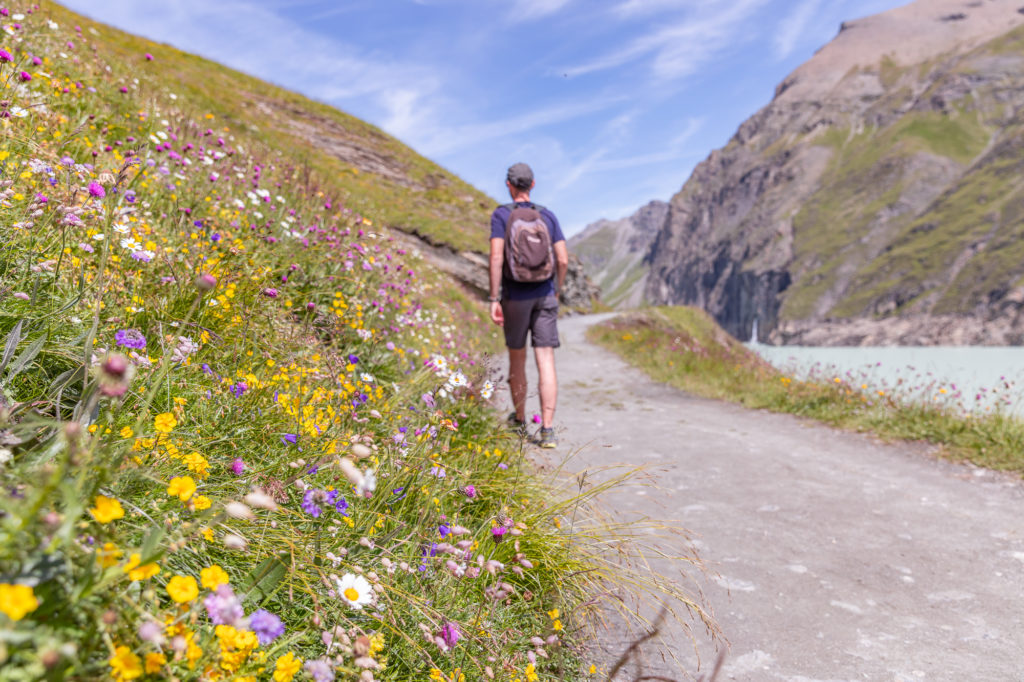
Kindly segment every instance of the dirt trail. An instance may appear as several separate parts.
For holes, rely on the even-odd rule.
[[[655,382],[584,339],[584,328],[604,316],[585,316],[560,321],[564,346],[556,353],[561,390],[557,420],[561,441],[559,456],[577,452],[568,467],[574,471],[620,463],[650,465],[651,481],[614,492],[607,502],[626,517],[652,517],[676,521],[692,531],[710,573],[702,581],[708,603],[731,644],[719,680],[1024,680],[1024,486],[1007,476],[934,459],[918,447],[880,444],[867,437],[837,431],[785,415],[777,415],[693,397]],[[690,672],[695,672],[693,649],[685,634],[668,632],[664,644],[679,652]],[[645,674],[685,679],[676,664],[658,663]],[[603,658],[616,655],[626,647],[611,634]],[[702,641],[703,672],[714,658],[714,647]],[[536,410],[535,376],[531,375],[530,411]],[[665,549],[681,554],[686,548],[669,546]]]

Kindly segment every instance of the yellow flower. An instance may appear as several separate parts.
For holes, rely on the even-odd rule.
[[[202,569],[200,576],[202,586],[207,589],[214,590],[222,584],[228,584],[230,580],[228,574],[218,565],[215,564],[207,568]]]
[[[198,597],[199,589],[195,579],[190,576],[173,576],[168,583],[166,587],[167,592],[176,603],[186,603]]]
[[[163,433],[168,433],[174,429],[177,424],[177,420],[173,414],[168,412],[157,415],[154,419],[154,427],[156,431]]]
[[[122,680],[128,680],[137,678],[142,676],[143,672],[140,658],[130,650],[127,646],[122,645],[117,647],[115,655],[108,660],[108,663],[112,669],[112,675],[115,679]]]
[[[151,563],[140,566],[141,557],[137,552],[130,555],[129,560],[123,569],[126,574],[127,572],[131,581],[140,581],[157,575],[160,571],[160,567],[155,563]]]
[[[151,652],[146,655],[145,660],[145,673],[150,674],[159,672],[166,663],[166,657],[163,653]]]
[[[221,657],[221,668],[229,672],[233,672],[241,666],[249,655],[259,644],[257,637],[252,631],[240,630],[228,625],[219,625],[214,629],[219,642]]]
[[[206,527],[201,530],[201,533],[205,540],[212,542],[214,539],[214,534],[211,528]]]
[[[539,678],[535,671],[535,667],[532,663],[528,664],[524,670],[525,677],[527,682],[536,682]]]
[[[106,568],[116,565],[124,553],[114,543],[110,542],[106,542],[97,552],[97,560],[101,567]]]
[[[558,619],[560,617],[560,613],[558,609],[556,608],[549,611],[547,612],[549,616],[552,620]]]
[[[559,619],[555,619],[552,626],[555,631],[561,631],[562,629],[562,624],[560,620]]]
[[[275,669],[273,676],[274,682],[291,682],[296,673],[300,670],[302,662],[302,658],[296,658],[292,652],[288,652],[276,660]]]
[[[166,491],[169,496],[173,497],[177,497],[182,501],[188,501],[192,496],[196,489],[196,485],[193,479],[188,475],[183,477],[176,477],[172,478]]]
[[[192,452],[183,458],[186,465],[189,470],[195,473],[201,478],[205,478],[209,475],[208,473],[209,463],[204,456],[197,452]]]
[[[19,621],[26,615],[37,609],[40,601],[34,595],[32,587],[25,585],[0,583],[0,611],[13,621]]]
[[[125,439],[131,438],[134,434],[132,428],[128,426],[124,426],[119,432],[121,437]]]
[[[124,511],[120,503],[117,499],[111,498],[101,495],[97,495],[94,502],[94,507],[89,510],[94,519],[102,524],[106,524],[114,520],[119,519],[124,517]]]
[[[192,499],[193,506],[195,510],[200,511],[210,508],[212,504],[211,500],[207,497],[202,495],[197,495]]]

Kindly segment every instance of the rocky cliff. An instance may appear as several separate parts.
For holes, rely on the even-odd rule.
[[[756,319],[760,341],[780,343],[1018,343],[1024,335],[1024,71],[1024,15],[1020,0],[920,0],[899,9],[844,24],[838,36],[778,86],[773,102],[742,124],[727,146],[710,154],[671,201],[664,222],[647,253],[643,297],[652,303],[700,305],[736,338],[749,339]]]
[[[616,307],[633,307],[642,303],[648,269],[645,259],[655,238],[664,226],[668,213],[668,203],[661,201],[652,201],[628,217],[617,220],[601,220],[589,225],[580,233],[568,239],[570,252],[578,256],[585,270],[600,288],[603,302]]]

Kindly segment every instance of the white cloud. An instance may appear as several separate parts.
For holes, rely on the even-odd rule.
[[[745,25],[755,12],[769,0],[738,0],[724,8],[716,3],[703,4],[696,14],[664,24],[663,20],[650,32],[636,38],[623,47],[579,65],[560,70],[570,76],[578,76],[619,67],[642,58],[649,58],[651,72],[658,80],[669,80],[681,78],[694,72],[715,55],[742,40]]]
[[[799,40],[804,36],[807,27],[820,6],[820,0],[802,0],[787,17],[780,22],[774,38],[774,43],[776,56],[781,59],[786,57],[793,52]]]
[[[445,122],[423,133],[423,139],[418,148],[424,153],[435,155],[447,154],[466,147],[475,146],[481,143],[523,134],[547,126],[578,118],[604,109],[622,100],[622,97],[597,97],[591,100],[580,102],[573,101],[531,111],[527,113],[499,120],[461,125],[457,125]]]
[[[560,11],[573,0],[517,0],[512,2],[508,14],[508,20],[515,23],[536,20],[554,14]]]
[[[694,7],[701,4],[701,0],[625,0],[613,8],[613,12],[621,16],[628,17],[656,13],[668,10],[675,10]],[[704,4],[713,4],[713,2],[703,3]]]

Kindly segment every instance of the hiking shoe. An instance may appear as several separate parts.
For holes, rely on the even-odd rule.
[[[525,436],[527,429],[525,421],[518,419],[514,411],[508,415],[507,421],[510,429],[521,436]]]
[[[550,449],[557,447],[558,442],[553,428],[546,428],[542,427],[540,430],[539,439],[538,443],[541,448]]]

